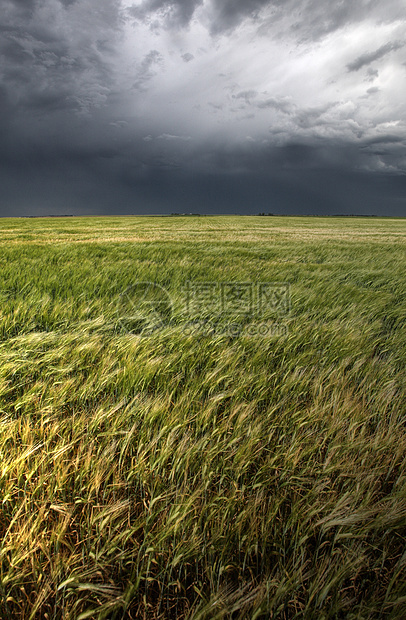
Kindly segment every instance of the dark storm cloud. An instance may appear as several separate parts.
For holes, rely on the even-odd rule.
[[[30,8],[35,7],[33,6],[37,4],[37,0],[9,0],[9,4],[13,4],[17,6],[17,7]]]
[[[388,54],[393,51],[395,51],[403,47],[405,43],[397,42],[392,42],[384,45],[378,48],[377,50],[363,54],[353,61],[347,65],[348,72],[357,71],[363,67],[368,65],[373,62],[380,59]]]
[[[79,184],[97,180],[92,168],[100,169],[100,161],[113,161],[115,147],[107,137],[102,116],[98,122],[97,116],[106,104],[114,89],[114,81],[109,64],[109,45],[115,41],[120,30],[119,2],[115,0],[99,0],[96,12],[90,0],[73,3],[18,1],[8,2],[0,0],[1,19],[0,34],[0,145],[1,188],[0,212],[11,208],[18,210],[29,204],[35,209],[45,195],[53,196],[55,204],[70,196],[78,203]],[[77,193],[71,186],[77,177]]]
[[[11,122],[13,115],[13,109],[9,99],[7,91],[4,86],[0,85],[0,156],[1,158],[1,153],[6,151],[9,146],[8,138],[11,137]]]
[[[320,142],[319,144],[313,144],[308,141],[291,140],[286,144],[279,146],[248,141],[238,146],[228,146],[218,143],[208,151],[194,153],[193,162],[199,162],[198,166],[201,171],[216,173],[224,172],[231,173],[236,171],[240,174],[246,175],[254,172],[266,175],[277,176],[281,171],[326,170],[339,170],[346,172],[352,169],[353,165],[361,162],[363,157],[356,146],[343,143]]]
[[[268,0],[216,0],[212,3],[214,8],[211,29],[213,34],[233,29],[247,17],[257,17],[262,8],[276,3]]]
[[[400,215],[405,206],[406,184],[405,144],[399,103],[392,117],[382,104],[378,118],[351,118],[358,103],[373,108],[372,96],[381,97],[385,84],[367,89],[368,102],[356,92],[354,108],[346,112],[341,107],[348,94],[324,94],[322,81],[307,86],[307,98],[301,99],[301,85],[284,91],[285,74],[274,72],[272,86],[261,84],[263,69],[250,65],[233,46],[233,37],[238,38],[249,20],[248,37],[283,41],[293,59],[302,42],[319,41],[324,35],[373,15],[383,23],[400,17],[403,2],[391,0],[385,5],[374,0],[327,3],[315,0],[148,0],[125,10],[118,0],[0,0],[0,215],[67,213],[143,213],[199,210],[203,212],[282,212],[311,213],[378,212],[384,202],[388,213]],[[368,65],[401,48],[400,33],[390,42],[366,53],[357,45],[346,74],[342,69],[349,57],[340,60],[339,70],[349,82],[357,70],[366,66],[367,81],[378,77],[378,71]],[[195,32],[193,19],[203,19]],[[158,37],[159,26],[169,31]],[[128,37],[122,51],[123,31]],[[285,58],[283,67],[293,68]],[[218,56],[209,48],[220,49]],[[313,58],[318,61],[316,45]]]
[[[0,52],[3,80],[10,98],[17,109],[58,110],[68,110],[83,112],[102,102],[111,86],[111,78],[108,65],[109,41],[113,41],[120,26],[118,0],[99,0],[97,12],[83,17],[82,13],[89,1],[84,1],[76,12],[75,3],[49,4],[50,10],[46,11],[47,3],[15,1],[5,2],[0,33]],[[63,13],[69,11],[68,19]]]
[[[316,0],[211,0],[206,6],[205,19],[209,20],[209,28],[212,36],[230,32],[247,19],[256,19],[259,34],[281,37],[285,35],[291,36],[299,42],[315,41],[347,25],[368,17],[375,16],[384,23],[404,18],[404,6],[402,0],[392,0],[387,4],[374,0],[366,0],[362,3],[346,0],[334,3],[329,3]],[[195,15],[198,8],[202,6],[204,0],[145,0],[140,4],[127,8],[127,15],[136,20],[147,23],[154,29],[163,26],[167,28],[188,26]]]
[[[326,3],[318,0],[262,0],[212,0],[209,6],[208,17],[210,21],[210,31],[214,35],[231,31],[248,18],[255,19],[264,32],[276,26],[280,27],[279,35],[285,30],[300,40],[315,40],[352,22],[374,13],[381,14],[384,21],[393,14],[393,20],[403,15],[403,10],[400,1],[392,0],[390,10],[386,9],[376,0],[367,0],[362,3],[356,3],[352,0],[345,0],[335,3]],[[203,4],[203,0],[145,0],[139,5],[134,5],[127,10],[129,15],[137,20],[146,22],[157,28],[159,21],[166,27],[183,27],[189,24],[197,9]],[[296,18],[285,28],[283,19],[287,16]]]
[[[378,169],[383,165],[388,173],[398,176],[406,176],[406,159],[405,155],[406,147],[406,139],[397,136],[389,135],[382,135],[371,139],[363,140],[360,149],[361,158],[365,159],[365,167],[369,166],[370,169],[374,167]]]
[[[4,0],[3,5],[3,10],[6,9],[6,10],[11,8],[19,12],[20,14],[23,13],[27,14],[30,13],[32,14],[37,4],[37,0]]]
[[[405,139],[399,136],[389,134],[385,134],[387,135],[383,135],[368,139],[363,141],[361,148],[372,145],[379,144],[396,144],[405,142]]]
[[[152,156],[143,161],[139,154],[130,152],[122,159],[123,155],[95,150],[79,157],[74,153],[26,161],[24,184],[20,182],[21,176],[18,166],[0,167],[0,181],[2,189],[1,206],[3,215],[93,214],[197,212],[206,213],[256,213],[261,212],[311,214],[369,214],[404,215],[406,188],[406,176],[394,177],[354,171],[349,162],[359,161],[356,150],[342,146],[340,157],[332,156],[333,146],[323,147],[293,142],[277,149],[268,147],[229,149],[224,145],[212,146],[209,152],[203,149],[194,153],[193,158],[186,167],[184,160]]]

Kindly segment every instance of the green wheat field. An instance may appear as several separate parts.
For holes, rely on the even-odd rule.
[[[0,618],[5,619],[177,619],[406,618],[406,219],[198,216],[0,219]],[[204,284],[227,285],[272,283],[288,303],[260,308],[254,297],[250,314],[203,304],[192,309],[185,303],[185,290]],[[246,328],[265,323],[279,327],[268,334]],[[155,286],[148,291],[138,284],[147,282]]]

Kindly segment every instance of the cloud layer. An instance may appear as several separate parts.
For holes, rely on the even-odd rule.
[[[406,114],[402,85],[406,77],[406,22],[403,2],[397,0],[353,2],[346,0],[330,5],[319,0],[147,0],[135,2],[119,0],[0,0],[0,182],[2,186],[0,214],[78,212],[148,212],[193,211],[192,204],[206,212],[379,212],[405,216]]]

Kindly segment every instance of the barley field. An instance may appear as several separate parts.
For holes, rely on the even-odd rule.
[[[1,619],[177,619],[406,618],[406,219],[213,216],[4,219],[0,220],[0,611]],[[249,313],[237,306],[219,307],[220,295],[242,285],[253,294]],[[262,309],[256,296],[259,286],[269,283],[280,297]],[[197,297],[207,284],[211,301]],[[192,287],[193,308],[188,304],[187,287]],[[266,333],[257,326],[274,326]]]

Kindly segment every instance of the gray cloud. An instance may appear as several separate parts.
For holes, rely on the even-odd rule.
[[[165,133],[163,133],[156,138],[157,140],[176,141],[178,140],[183,141],[190,141],[192,136],[176,135]]]
[[[151,23],[151,17],[160,18],[165,26],[169,28],[174,26],[183,27],[189,23],[197,7],[201,5],[204,0],[145,0],[139,5],[134,5],[126,11],[131,17],[144,22]]]
[[[319,40],[329,34],[354,22],[374,16],[382,22],[395,21],[404,17],[404,6],[402,0],[390,0],[384,5],[377,0],[366,0],[360,4],[350,0],[342,0],[336,3],[324,3],[318,0],[210,0],[145,0],[140,4],[127,8],[127,16],[138,21],[149,24],[151,28],[156,29],[160,26],[169,29],[187,27],[205,1],[205,17],[210,31],[213,36],[231,32],[246,19],[255,20],[258,26],[258,34],[266,36],[281,37],[288,35],[300,43]]]
[[[363,67],[368,65],[373,62],[380,59],[385,56],[391,52],[399,49],[403,47],[405,43],[397,42],[391,42],[393,43],[388,43],[380,47],[376,50],[374,52],[370,52],[363,54],[353,61],[347,65],[348,72],[357,71]]]
[[[213,5],[213,12],[211,26],[211,30],[214,35],[234,28],[240,24],[247,17],[253,18],[258,17],[259,13],[263,8],[278,3],[274,1],[264,0],[214,0]]]
[[[295,121],[300,127],[304,128],[308,128],[325,124],[329,122],[322,118],[325,113],[335,107],[335,103],[328,103],[321,106],[298,110],[295,116]]]
[[[379,77],[379,71],[370,67],[369,67],[367,71],[367,73],[366,77],[364,81],[372,82],[377,78]]]
[[[286,99],[271,97],[264,100],[257,102],[257,107],[261,109],[274,109],[288,115],[292,114],[295,108],[295,106],[292,102]]]
[[[4,9],[8,12],[14,11],[17,14],[27,16],[32,15],[37,5],[37,0],[9,0],[4,3],[3,11]]]
[[[250,101],[258,95],[257,91],[253,90],[244,90],[246,91],[241,91],[237,93],[238,94],[231,96],[235,99],[243,99],[249,105]]]
[[[83,0],[81,4],[69,6],[69,18],[67,19],[64,5],[54,5],[49,12],[44,12],[47,4],[15,0],[8,3],[8,9],[2,16],[2,29],[0,33],[0,52],[2,60],[3,79],[10,97],[18,109],[64,110],[69,109],[81,113],[85,113],[105,102],[112,85],[112,80],[108,64],[109,48],[120,28],[119,9],[119,0],[100,0],[97,14],[86,13],[86,8],[91,6],[90,0]]]
[[[399,136],[388,134],[384,135],[376,136],[375,137],[363,140],[362,144],[359,148],[365,148],[379,144],[388,144],[386,145],[404,143],[405,139]]]
[[[263,110],[271,109],[290,116],[296,109],[296,107],[290,99],[286,97],[268,97],[265,99],[258,98],[259,94],[257,90],[246,90],[240,91],[233,95],[232,98],[244,102],[245,106],[251,106],[258,109]],[[220,108],[223,106],[216,106],[212,102],[211,106]]]
[[[136,79],[133,84],[133,88],[138,89],[144,89],[148,81],[150,81],[156,74],[153,68],[156,66],[162,66],[163,62],[163,58],[161,54],[156,50],[152,50],[147,54],[145,55],[137,71]]]
[[[319,0],[271,0],[263,5],[265,9],[258,20],[258,32],[265,36],[273,36],[282,39],[288,36],[300,44],[319,41],[334,32],[365,20],[375,21],[384,24],[404,21],[404,0],[388,0],[384,4],[378,0],[365,0],[361,2],[355,2],[351,0],[341,0],[337,2],[323,2]]]

